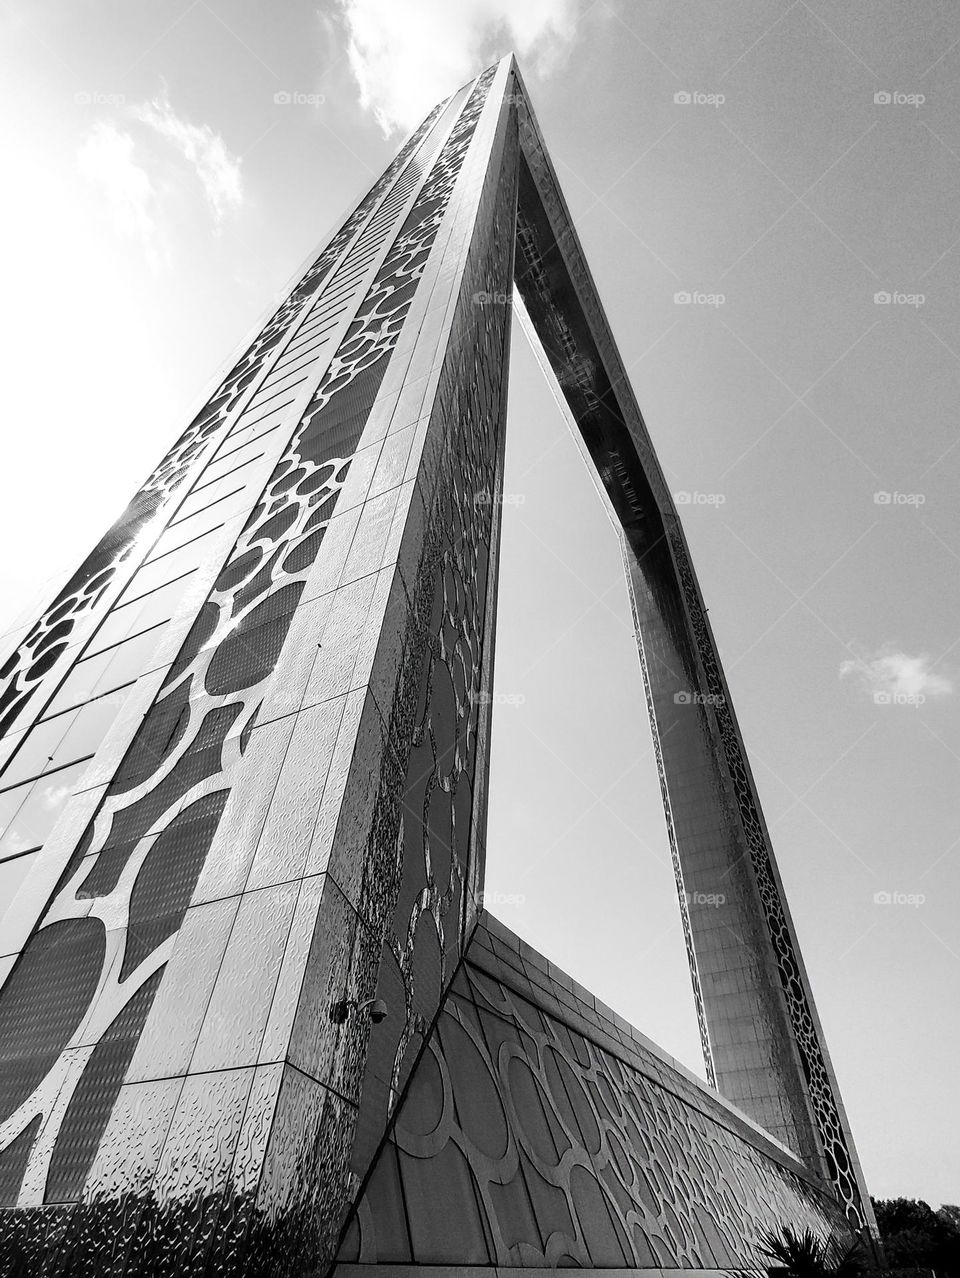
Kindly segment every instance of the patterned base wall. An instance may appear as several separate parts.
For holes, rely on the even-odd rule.
[[[758,1233],[788,1225],[825,1235],[846,1225],[826,1185],[809,1176],[798,1162],[635,1035],[624,1032],[583,991],[485,915],[411,1081],[390,1137],[381,1151],[341,1248],[342,1264],[531,1267],[732,1269],[756,1266]]]

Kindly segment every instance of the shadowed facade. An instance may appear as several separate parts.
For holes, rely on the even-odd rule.
[[[0,667],[0,864],[24,868],[23,887],[0,929],[0,1258],[15,1271],[55,1274],[292,1274],[375,1265],[718,1269],[756,1264],[758,1232],[787,1222],[823,1231],[872,1219],[734,715],[676,515],[515,66],[508,57],[437,107],[291,287],[126,512]],[[708,1075],[716,1091],[702,1084],[481,911],[511,295],[517,286],[623,529],[623,543]],[[723,914],[695,903],[722,890]],[[373,998],[387,1007],[376,1023],[362,1009]]]

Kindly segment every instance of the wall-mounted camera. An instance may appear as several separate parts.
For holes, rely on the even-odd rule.
[[[389,1008],[383,999],[374,998],[362,1001],[345,997],[333,1004],[330,1010],[330,1020],[336,1024],[344,1024],[352,1012],[359,1016],[365,1012],[373,1024],[380,1024],[389,1015]]]

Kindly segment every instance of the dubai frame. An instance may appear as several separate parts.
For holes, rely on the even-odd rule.
[[[0,936],[0,1272],[53,1275],[363,1275],[557,1267],[723,1270],[764,1267],[758,1239],[768,1228],[873,1229],[870,1208],[719,659],[677,517],[513,58],[504,59],[436,108],[302,274],[128,508],[0,668],[0,866],[26,872]],[[481,908],[511,296],[517,288],[619,522],[708,1077],[698,1080]],[[722,890],[724,911],[695,904]]]

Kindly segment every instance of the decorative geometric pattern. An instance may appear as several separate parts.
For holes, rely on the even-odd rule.
[[[390,1138],[382,1148],[341,1247],[340,1262],[531,1267],[734,1269],[753,1265],[760,1233],[787,1225],[825,1235],[845,1222],[836,1204],[792,1159],[772,1153],[766,1142],[677,1074],[584,1022],[593,1004],[560,1018],[521,971],[493,960],[482,923],[410,1081]]]

